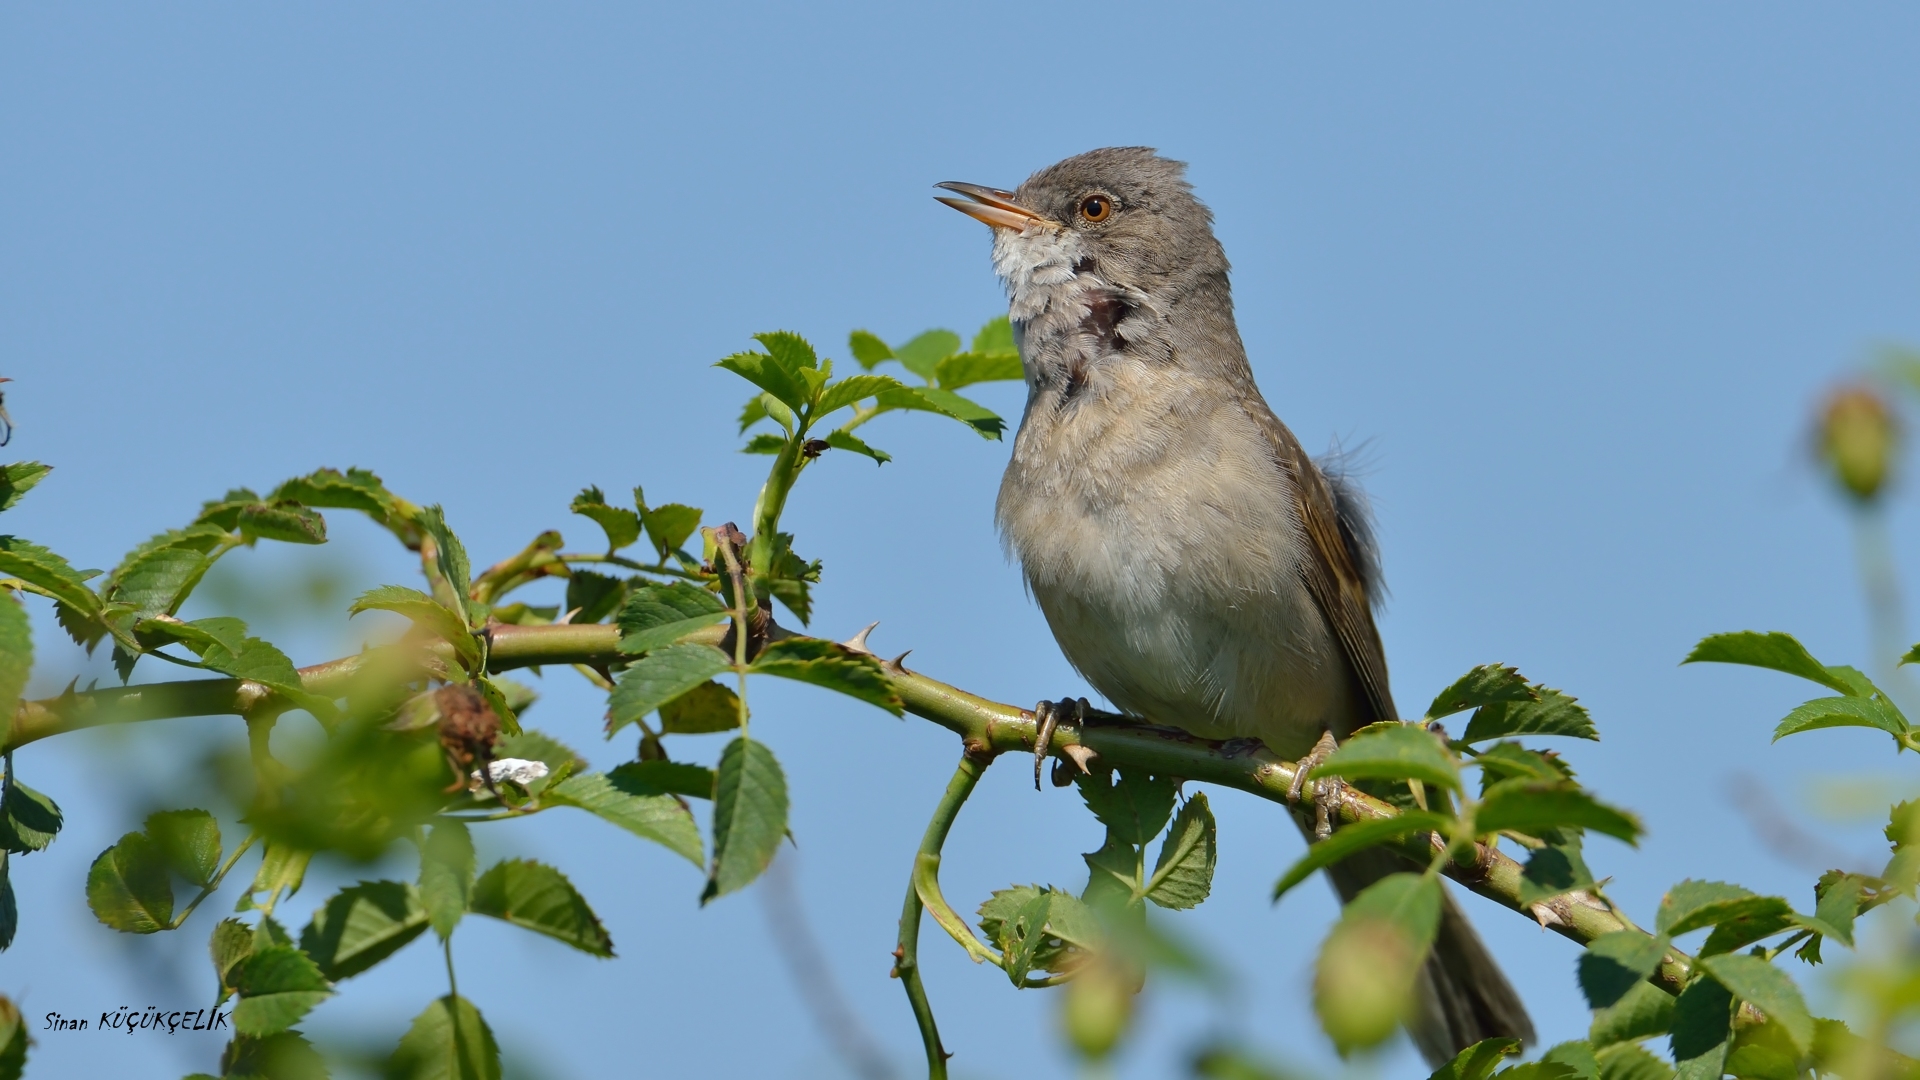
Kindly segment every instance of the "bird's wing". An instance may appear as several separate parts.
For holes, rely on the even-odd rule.
[[[1309,545],[1303,570],[1308,588],[1333,631],[1360,688],[1360,697],[1368,712],[1356,725],[1398,718],[1389,687],[1384,651],[1373,617],[1365,579],[1357,553],[1351,550],[1342,531],[1332,485],[1301,447],[1294,435],[1255,392],[1242,395],[1241,407],[1267,438],[1278,465],[1289,477],[1298,516]]]

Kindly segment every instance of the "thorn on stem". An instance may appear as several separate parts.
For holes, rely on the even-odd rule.
[[[876,621],[871,623],[849,640],[843,643],[844,647],[851,651],[869,655],[873,655],[868,643],[869,634],[880,624]]]

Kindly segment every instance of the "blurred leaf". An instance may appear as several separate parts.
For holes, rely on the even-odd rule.
[[[665,788],[634,772],[634,764],[622,766],[607,774],[586,773],[570,777],[548,790],[544,801],[578,807],[647,840],[657,842],[699,866],[705,865],[704,848],[698,828],[687,808]]]
[[[0,715],[12,719],[31,672],[33,657],[33,646],[30,622],[24,607],[10,591],[0,598]]]
[[[1056,889],[1027,885],[996,891],[977,909],[978,925],[988,940],[1005,952],[1035,928],[1030,918],[1023,919],[1021,913],[1036,909],[1033,902],[1041,895],[1049,896],[1044,922],[1045,934],[1033,952],[1030,967],[1052,972],[1069,971],[1104,943],[1098,916],[1086,904],[1072,894]]]
[[[1248,1049],[1224,1043],[1214,1043],[1201,1047],[1189,1060],[1189,1068],[1192,1075],[1203,1080],[1289,1080],[1291,1075]]]
[[[1631,814],[1602,804],[1574,783],[1565,781],[1551,782],[1517,779],[1500,782],[1489,789],[1475,810],[1474,832],[1481,835],[1507,830],[1533,835],[1555,828],[1584,828],[1612,836],[1631,845],[1636,844],[1642,827]]]
[[[26,854],[44,849],[60,831],[64,822],[62,812],[54,800],[19,781],[17,777],[9,776],[4,796],[0,796],[0,848],[15,854]]]
[[[1447,830],[1454,820],[1448,815],[1408,809],[1395,816],[1354,823],[1338,828],[1326,839],[1312,844],[1305,855],[1294,863],[1275,885],[1272,898],[1276,901],[1315,872],[1361,850],[1414,833]]]
[[[327,537],[325,520],[319,513],[295,501],[283,499],[272,503],[256,503],[246,507],[237,515],[238,530],[249,540],[266,539],[289,543],[313,545],[324,543]]]
[[[313,852],[270,838],[266,843],[261,863],[248,890],[249,895],[261,893],[290,897],[296,893],[303,884],[306,870],[311,860]]]
[[[1137,974],[1097,955],[1068,983],[1061,1001],[1061,1021],[1069,1042],[1085,1060],[1100,1061],[1111,1053],[1130,1025],[1137,987]]]
[[[1502,780],[1515,778],[1547,781],[1571,780],[1574,772],[1558,755],[1526,749],[1516,742],[1499,742],[1480,750],[1473,758],[1474,763],[1481,767],[1481,791],[1482,795]]]
[[[703,904],[751,883],[767,868],[787,828],[788,794],[784,774],[771,750],[761,743],[740,736],[724,749],[717,772],[713,820],[714,852],[710,877],[700,899]]]
[[[607,505],[602,490],[595,486],[589,486],[576,495],[569,507],[572,512],[590,518],[600,526],[607,538],[610,553],[637,542],[641,532],[641,519],[635,511]]]
[[[626,763],[614,769],[610,775],[620,776],[622,785],[633,785],[632,790],[664,793],[709,800],[713,799],[717,780],[714,770],[688,763],[655,760]]]
[[[11,509],[27,491],[34,487],[52,471],[52,467],[36,462],[21,462],[0,467],[0,511]]]
[[[1908,730],[1908,722],[1886,698],[1849,697],[1821,698],[1806,702],[1792,710],[1776,727],[1772,738],[1776,741],[1788,735],[1814,729],[1850,726],[1876,728],[1898,737]]]
[[[1469,743],[1508,736],[1526,734],[1551,735],[1596,740],[1598,736],[1587,710],[1572,697],[1550,688],[1534,686],[1537,700],[1520,702],[1498,701],[1480,706],[1475,712],[1461,740]]]
[[[146,819],[146,833],[154,843],[166,864],[177,874],[191,883],[204,888],[210,885],[218,869],[222,848],[219,826],[211,814],[198,808],[153,813]]]
[[[1145,898],[1165,908],[1186,909],[1196,907],[1208,897],[1217,858],[1216,824],[1204,793],[1197,792],[1188,799],[1175,816],[1146,887]]]
[[[1552,837],[1543,836],[1547,846],[1532,850],[1523,869],[1519,892],[1520,903],[1530,906],[1576,890],[1589,890],[1595,887],[1594,878],[1584,861],[1581,835],[1579,830],[1552,830]]]
[[[31,1041],[17,1008],[12,1001],[4,996],[0,996],[0,1080],[20,1080],[24,1069],[28,1047]]]
[[[730,667],[725,656],[712,646],[697,644],[679,644],[653,649],[623,672],[609,699],[607,734],[611,735],[630,723],[635,723],[664,703],[680,696]]]
[[[531,860],[505,860],[494,865],[474,883],[470,907],[474,913],[491,916],[551,937],[600,958],[613,956],[612,942],[595,913],[559,870]]]
[[[1000,438],[1005,422],[995,414],[974,402],[950,391],[929,386],[923,387],[903,386],[899,389],[885,392],[877,398],[879,404],[894,409],[928,411],[939,413],[960,421],[971,427],[985,439],[994,440]]]
[[[873,398],[884,392],[905,387],[902,383],[890,376],[880,375],[853,375],[828,385],[814,413],[815,417],[823,417],[838,409],[853,405],[860,401]]]
[[[474,849],[467,826],[463,822],[443,820],[434,824],[421,847],[418,889],[420,900],[437,935],[443,940],[450,937],[468,906],[474,887],[476,864]]]
[[[1384,917],[1342,917],[1322,945],[1315,970],[1314,1007],[1324,1030],[1342,1053],[1377,1045],[1392,1036],[1410,1011],[1416,978],[1427,949],[1409,928]],[[1437,922],[1437,899],[1433,911]]]
[[[738,419],[738,432],[743,435],[752,425],[769,416],[769,412],[766,406],[764,394],[756,394],[745,405]]]
[[[1583,1080],[1599,1080],[1599,1067],[1593,1047],[1586,1040],[1562,1042],[1543,1052],[1540,1063],[1544,1065],[1565,1065],[1573,1076]]]
[[[829,433],[824,441],[831,447],[850,451],[873,459],[878,465],[892,460],[890,454],[872,447],[860,439],[844,431],[836,430]]]
[[[1671,1028],[1675,1000],[1673,996],[1645,981],[1634,983],[1612,1006],[1595,1011],[1588,1039],[1594,1046],[1603,1048],[1616,1043],[1630,1042],[1666,1033]]]
[[[1514,667],[1490,664],[1473,668],[1436,697],[1425,714],[1428,720],[1436,720],[1465,710],[1499,702],[1525,702],[1537,700],[1537,695]]]
[[[1715,662],[1750,665],[1779,671],[1818,683],[1844,694],[1853,694],[1857,691],[1850,681],[1837,675],[1813,657],[1798,640],[1786,633],[1745,631],[1712,635],[1701,640],[1682,663]]]
[[[1429,1080],[1487,1080],[1505,1057],[1519,1052],[1521,1048],[1520,1040],[1509,1038],[1489,1038],[1475,1042],[1460,1052],[1450,1061],[1432,1073]]]
[[[448,996],[436,999],[414,1021],[385,1066],[386,1080],[500,1080],[502,1075],[498,1043],[479,1011],[467,999]]]
[[[939,361],[959,351],[961,341],[958,335],[944,329],[936,329],[926,331],[904,344],[892,350],[894,356],[909,370],[925,379],[932,380]]]
[[[645,511],[642,515],[647,534],[663,558],[680,549],[699,526],[702,513],[700,509],[682,504],[671,503]]]
[[[296,948],[284,944],[256,949],[230,972],[232,983],[240,999],[231,1016],[236,1033],[253,1036],[269,1035],[284,1030],[297,1022],[313,1008],[332,994],[331,987],[311,958]]]
[[[1603,934],[1591,941],[1577,963],[1578,982],[1591,1008],[1599,1010],[1615,1006],[1637,985],[1645,981],[1659,965],[1670,948],[1666,937],[1651,937],[1636,930],[1621,930]]]
[[[1712,978],[1695,978],[1676,999],[1670,1043],[1670,1050],[1676,1063],[1676,1076],[1682,1080],[1717,1080],[1721,1076],[1730,1041],[1733,997],[1722,984]]]
[[[731,354],[714,365],[731,371],[764,390],[775,399],[795,412],[802,410],[811,399],[811,389],[796,367],[783,362],[768,354],[753,352]]]
[[[18,927],[18,912],[17,901],[10,879],[10,854],[0,851],[0,952],[10,948],[16,936]]]
[[[1151,841],[1167,823],[1172,811],[1176,792],[1172,778],[1153,776],[1141,769],[1126,767],[1110,773],[1083,773],[1075,776],[1075,783],[1088,807],[1121,843],[1136,846],[1143,845]]]
[[[1759,896],[1739,886],[1718,882],[1685,880],[1672,887],[1663,897],[1656,914],[1656,931],[1671,937],[1754,913],[1765,911],[1785,902],[1776,897]]]
[[[879,707],[898,717],[904,707],[879,661],[868,653],[857,653],[839,644],[824,639],[793,637],[769,644],[749,666],[750,673],[777,676],[824,687]]]
[[[623,606],[617,621],[622,633],[620,648],[623,653],[636,655],[669,646],[685,635],[721,621],[727,614],[722,601],[712,593],[684,582],[670,584],[646,583],[633,588]],[[706,646],[686,646],[690,648],[706,648],[711,652],[716,651]]]
[[[576,568],[570,571],[564,602],[564,610],[575,613],[569,621],[576,625],[598,623],[623,606],[627,591],[627,582],[619,577]]]
[[[1622,1043],[1602,1049],[1595,1055],[1599,1064],[1601,1080],[1673,1080],[1674,1074],[1672,1067],[1640,1046],[1630,1043]]]
[[[1332,776],[1347,779],[1418,780],[1456,791],[1461,789],[1458,765],[1432,733],[1418,724],[1388,722],[1369,726],[1358,731],[1309,774],[1309,779]]]
[[[1024,379],[1024,370],[1021,358],[1016,351],[982,355],[976,352],[954,354],[938,362],[935,368],[934,377],[940,387],[951,391],[974,384],[999,381],[1019,381]]]
[[[262,1038],[237,1033],[222,1053],[221,1068],[223,1080],[328,1080],[329,1075],[325,1059],[299,1031],[282,1031]]]
[[[710,680],[661,705],[658,709],[662,733],[683,734],[709,733],[730,730],[739,727],[739,699],[732,689]]]
[[[336,893],[318,910],[301,934],[300,946],[328,979],[340,980],[368,970],[419,936],[428,927],[430,919],[413,885],[392,881],[361,882]]]
[[[216,924],[210,936],[209,951],[220,990],[216,1006],[224,1003],[233,992],[231,974],[234,967],[253,952],[255,932],[239,920],[228,918]]]
[[[849,349],[854,358],[865,369],[869,370],[882,361],[893,358],[893,351],[879,337],[865,330],[855,330],[849,336]]]
[[[970,348],[972,353],[988,355],[1018,351],[1009,317],[1004,314],[993,318],[983,325],[974,338]]]
[[[765,455],[779,455],[786,447],[789,440],[782,436],[769,433],[760,433],[753,436],[741,449],[742,453]]]
[[[0,575],[16,577],[45,595],[58,600],[86,617],[97,618],[101,612],[101,600],[85,583],[88,577],[70,566],[64,558],[39,545],[12,536],[0,536]]]
[[[1791,1040],[1796,1050],[1803,1054],[1810,1049],[1814,1032],[1813,1019],[1800,992],[1788,975],[1767,960],[1746,954],[1725,954],[1704,958],[1700,962],[1710,974],[1737,997],[1751,1003],[1763,1011],[1771,1022],[1779,1025]]]
[[[87,900],[96,917],[107,926],[128,933],[151,933],[170,928],[174,899],[165,860],[158,848],[144,833],[128,833],[94,860],[87,877]]]

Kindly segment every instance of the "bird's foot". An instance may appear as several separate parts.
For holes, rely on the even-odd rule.
[[[1327,759],[1338,747],[1331,732],[1324,732],[1308,754],[1295,764],[1295,771],[1288,790],[1288,803],[1298,804],[1306,786],[1309,773]],[[1323,840],[1332,834],[1330,802],[1337,780],[1328,778],[1314,781],[1313,803],[1315,812],[1314,833],[1316,840]]]
[[[1090,708],[1087,698],[1054,700],[1036,703],[1032,711],[1036,720],[1034,779],[1036,791],[1042,790],[1041,779],[1044,764],[1050,752],[1053,734],[1060,718],[1064,715],[1075,725],[1083,724]],[[1076,763],[1085,772],[1085,762],[1076,757]]]

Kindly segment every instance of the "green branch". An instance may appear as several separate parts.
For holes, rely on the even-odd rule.
[[[947,1076],[946,1061],[949,1056],[944,1050],[919,971],[917,949],[924,891],[920,885],[923,870],[930,862],[936,872],[946,837],[961,807],[972,792],[992,756],[977,756],[969,745],[928,824],[915,860],[915,866],[907,891],[899,926],[899,938],[893,975],[901,979],[920,1030],[927,1057],[930,1080],[943,1080]]]

